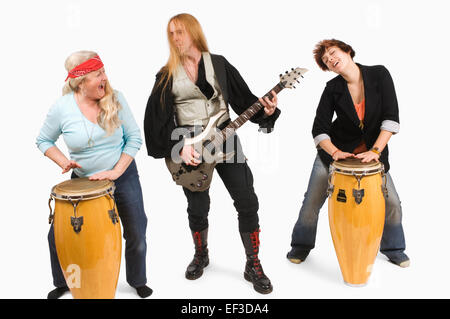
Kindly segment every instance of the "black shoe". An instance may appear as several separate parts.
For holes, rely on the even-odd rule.
[[[389,251],[383,251],[382,253],[386,255],[390,262],[402,268],[406,268],[410,266],[410,260],[408,256],[403,252]]]
[[[64,287],[57,288],[53,290],[48,293],[47,299],[58,299],[67,292],[69,291],[69,288],[66,286]]]
[[[201,277],[203,273],[203,269],[209,264],[209,259],[207,245],[207,240],[208,228],[199,232],[192,232],[195,248],[195,252],[194,257],[190,264],[189,264],[185,273],[185,278],[191,280],[195,280]]]
[[[149,287],[145,285],[144,286],[138,287],[136,287],[137,294],[142,298],[146,298],[150,296],[153,292],[153,290]]]
[[[251,233],[240,233],[242,241],[243,242],[247,257],[247,261],[244,273],[244,278],[248,281],[252,282],[254,289],[258,292],[262,294],[267,294],[273,292],[273,287],[269,279],[265,274],[261,265],[260,261],[258,257],[260,241],[259,243],[259,229]]]
[[[308,249],[303,249],[296,247],[292,247],[292,248],[287,255],[287,259],[293,263],[298,264],[305,261],[310,252],[310,250]]]

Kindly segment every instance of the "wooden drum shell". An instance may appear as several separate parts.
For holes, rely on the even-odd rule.
[[[121,227],[113,198],[109,194],[91,199],[80,200],[76,206],[76,217],[82,217],[83,221],[79,232],[75,231],[70,219],[75,216],[74,205],[78,200],[73,201],[55,198],[54,229],[57,253],[63,274],[72,294],[75,299],[107,299],[114,298],[120,270],[121,252]],[[112,211],[117,219],[113,222],[111,215]]]
[[[341,173],[334,171],[331,176],[330,184],[334,186],[331,196],[328,201],[329,217],[330,228],[334,246],[344,280],[348,284],[354,286],[365,285],[372,271],[373,265],[379,249],[385,221],[385,200],[382,189],[382,172],[361,177],[358,184],[358,179],[351,175]],[[358,204],[353,194],[354,189],[364,189],[364,195],[361,202]]]

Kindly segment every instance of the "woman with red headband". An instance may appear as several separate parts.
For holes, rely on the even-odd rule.
[[[147,219],[144,209],[141,186],[134,158],[141,146],[142,141],[139,128],[123,95],[119,92],[112,89],[108,81],[102,61],[94,51],[78,51],[66,58],[65,67],[68,73],[62,95],[50,109],[36,142],[39,149],[62,169],[63,174],[73,169],[72,178],[88,177],[92,180],[113,180],[116,186],[115,197],[118,210],[123,227],[126,244],[125,253],[127,282],[137,290],[138,295],[144,298],[150,296],[152,291],[146,284],[146,233]],[[52,225],[48,236],[53,277],[56,288],[48,294],[48,299],[57,299],[69,290],[60,267],[55,246],[54,229]],[[70,155],[68,159],[54,143],[62,133]]]

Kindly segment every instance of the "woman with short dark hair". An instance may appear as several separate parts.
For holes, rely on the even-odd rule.
[[[360,159],[362,162],[379,161],[384,164],[387,180],[388,197],[386,199],[386,217],[380,250],[393,263],[402,267],[409,267],[409,259],[405,252],[405,240],[402,225],[402,210],[399,198],[389,172],[388,149],[387,144],[392,135],[399,132],[399,115],[397,99],[392,79],[387,69],[382,65],[366,66],[353,62],[355,52],[351,46],[339,40],[332,39],[319,42],[313,51],[315,60],[322,70],[337,73],[336,77],[327,82],[318,106],[312,130],[314,141],[318,151],[298,219],[293,230],[291,244],[292,248],[287,257],[292,263],[299,263],[305,260],[309,253],[314,248],[319,212],[327,197],[329,164],[333,161],[352,157]],[[335,113],[337,118],[332,121]]]

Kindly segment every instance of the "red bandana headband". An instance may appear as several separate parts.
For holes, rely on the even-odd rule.
[[[98,55],[82,63],[74,68],[68,72],[68,75],[65,81],[70,78],[75,78],[86,75],[88,73],[98,70],[104,66],[104,65],[99,56]]]

